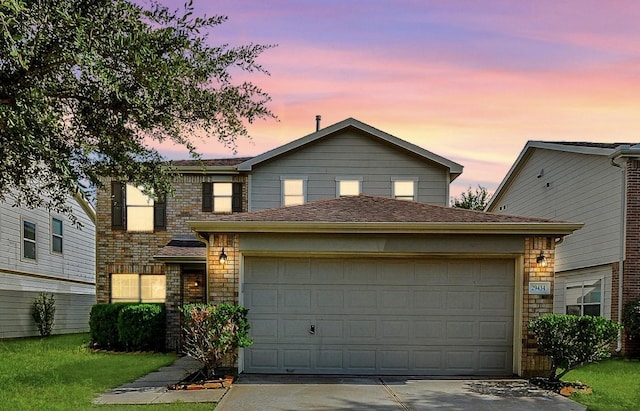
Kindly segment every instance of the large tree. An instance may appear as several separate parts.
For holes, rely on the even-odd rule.
[[[32,207],[41,206],[65,212],[65,198],[84,178],[98,184],[101,176],[111,175],[133,182],[157,193],[170,193],[169,166],[151,144],[169,140],[186,147],[193,158],[198,158],[193,141],[194,136],[207,136],[233,149],[237,138],[249,136],[245,125],[257,119],[275,117],[267,106],[270,97],[252,82],[232,82],[232,74],[247,72],[267,72],[255,59],[270,46],[250,44],[242,46],[210,45],[208,36],[211,30],[225,21],[226,16],[194,17],[192,3],[186,4],[183,10],[173,11],[156,3],[143,6],[124,0],[1,0],[0,5],[0,202],[12,197],[16,204]]]
[[[480,211],[484,210],[489,201],[491,196],[485,187],[479,185],[474,191],[470,186],[466,192],[461,193],[460,197],[457,197],[452,200],[452,207],[457,208],[461,208]]]

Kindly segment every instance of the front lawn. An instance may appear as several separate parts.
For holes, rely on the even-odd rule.
[[[593,394],[574,394],[571,398],[576,401],[587,406],[589,411],[619,411],[640,410],[640,361],[626,361],[619,359],[611,359],[598,363],[586,365],[570,372],[564,376],[563,380],[569,382],[579,381],[593,388]]]
[[[212,404],[186,404],[113,406],[93,405],[91,401],[101,393],[172,363],[176,358],[175,354],[121,353],[95,353],[84,347],[89,338],[88,334],[66,335],[5,341],[0,340],[0,408],[10,410],[77,410],[96,409],[108,411],[123,410],[135,411],[164,410],[213,410]]]

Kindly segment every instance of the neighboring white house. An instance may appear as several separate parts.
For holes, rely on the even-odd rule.
[[[50,212],[45,209],[30,209],[12,206],[9,202],[0,203],[0,338],[11,338],[39,335],[31,313],[34,300],[41,291],[55,295],[56,305],[53,334],[87,332],[90,308],[95,302],[95,210],[83,197],[77,195],[69,198],[68,202],[82,227],[74,226],[66,215]]]
[[[620,320],[619,306],[640,295],[637,278],[638,250],[638,216],[635,208],[640,197],[638,174],[640,151],[637,146],[619,143],[559,142],[529,141],[494,194],[487,207],[487,211],[514,215],[531,216],[584,223],[584,227],[565,239],[556,249],[554,311],[559,313],[600,315],[614,320]],[[624,269],[623,284],[617,281],[620,266]]]

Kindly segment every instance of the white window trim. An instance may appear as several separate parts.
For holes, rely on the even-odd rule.
[[[64,252],[64,220],[61,218],[52,216],[50,220],[51,239],[50,237],[51,245],[50,250],[52,254],[57,255],[62,255]],[[53,220],[57,220],[61,222],[62,233],[57,235],[54,231],[54,227]],[[61,251],[54,251],[54,237],[59,237],[61,240],[62,247]]]
[[[363,193],[362,189],[363,177],[351,176],[339,176],[335,178],[336,185],[335,190],[336,188],[336,198],[340,198],[341,197],[340,192],[340,182],[343,181],[357,181],[358,183],[358,195]]]
[[[155,204],[155,200],[144,193],[142,187],[129,183],[125,183],[124,203],[126,216],[125,221],[125,231],[135,233],[137,232],[146,233],[154,231],[153,217],[153,212]],[[146,210],[151,209],[151,227],[146,229],[135,228],[134,223],[130,217],[134,214],[132,211],[134,209]],[[129,187],[136,190],[140,191],[141,194],[147,197],[147,204],[143,205],[139,204],[129,204]],[[131,228],[129,225],[131,222]],[[147,225],[148,221],[146,221]]]
[[[303,204],[306,204],[308,202],[307,197],[307,192],[308,176],[280,176],[281,186],[281,200],[280,204],[285,207],[285,188],[284,190],[285,181],[290,180],[302,180],[303,184],[303,194],[302,192],[303,200]]]
[[[34,263],[38,261],[38,231],[37,227],[38,227],[37,223],[31,221],[32,220],[21,217],[20,232],[20,260],[24,262],[29,262]],[[35,240],[25,239],[24,234],[24,223],[26,222],[34,225]],[[24,244],[25,240],[34,243],[35,259],[25,257],[25,251]]]
[[[212,181],[212,207],[213,213],[222,214],[231,214],[233,209],[233,181]],[[226,184],[230,185],[231,189],[231,194],[227,195],[216,195],[216,191],[215,188],[216,184]],[[216,210],[216,198],[221,199],[228,199],[230,203],[230,210]]]
[[[412,181],[413,183],[413,200],[411,201],[417,201],[418,181],[419,181],[418,177],[391,177],[391,194],[393,199],[397,198],[395,191],[395,182],[398,181]]]
[[[581,286],[582,290],[581,297],[584,298],[584,291],[585,283],[591,283],[595,282],[600,281],[600,300],[599,304],[600,308],[600,312],[599,316],[604,318],[604,310],[605,288],[605,277],[595,277],[578,281],[572,281],[564,283],[564,302],[563,313],[566,314],[567,310],[567,306],[577,304],[568,304],[568,297],[567,292],[568,288],[572,287]],[[579,315],[584,315],[584,308],[585,304],[584,301],[580,304],[581,310],[581,314]],[[598,305],[593,303],[588,303],[585,305]]]
[[[110,302],[113,302],[113,276],[122,275],[137,275],[137,299],[131,299],[130,301],[126,301],[122,299],[119,299],[115,302],[150,303],[164,303],[167,301],[166,292],[166,274],[152,274],[130,273],[111,273],[109,280],[109,286],[110,292],[109,298]],[[142,300],[142,277],[146,277],[151,276],[163,277],[165,280],[165,297],[163,301],[156,301]]]

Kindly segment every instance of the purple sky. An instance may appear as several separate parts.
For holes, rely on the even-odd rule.
[[[211,44],[278,44],[259,59],[272,75],[253,75],[248,78],[269,92],[273,99],[270,106],[280,120],[260,122],[249,127],[253,142],[240,141],[238,156],[255,155],[315,131],[315,114],[321,114],[323,127],[352,117],[464,165],[464,173],[452,184],[451,193],[455,197],[469,186],[483,185],[493,192],[528,140],[616,142],[639,142],[640,107],[640,4],[636,1],[425,1],[369,0],[317,1],[270,0],[266,1],[223,0],[215,1],[194,0],[196,14],[225,15],[230,19],[210,34]],[[197,144],[204,157],[227,157],[233,154],[216,141]],[[161,146],[161,152],[172,158],[186,158],[186,153],[170,146]],[[173,9],[182,8],[184,1],[159,1]]]

